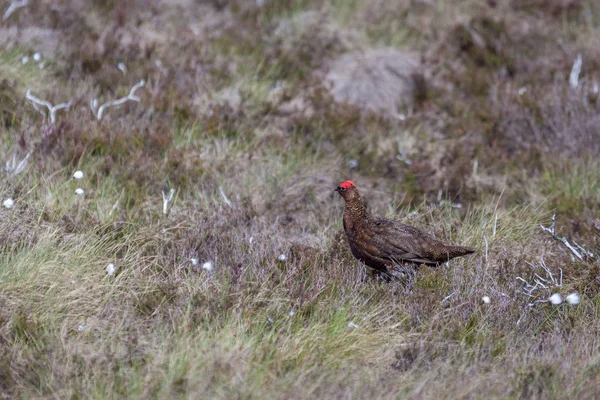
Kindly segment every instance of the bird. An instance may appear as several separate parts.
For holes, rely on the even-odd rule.
[[[387,281],[392,277],[411,275],[419,265],[438,266],[453,258],[475,253],[474,249],[467,247],[445,244],[419,229],[396,221],[374,216],[368,212],[356,186],[352,180],[345,180],[335,190],[344,200],[343,225],[348,241],[351,252],[355,258],[376,271]]]

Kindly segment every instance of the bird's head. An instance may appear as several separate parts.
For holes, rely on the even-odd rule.
[[[350,180],[346,180],[338,185],[338,187],[334,190],[339,193],[341,197],[343,197],[345,201],[351,200],[358,197],[358,192],[356,186],[354,182]]]

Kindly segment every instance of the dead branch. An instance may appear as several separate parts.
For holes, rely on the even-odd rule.
[[[553,238],[558,241],[562,243],[571,251],[572,255],[579,259],[579,260],[584,261],[583,255],[589,255],[590,253],[575,243],[575,246],[568,241],[566,237],[560,237],[556,234],[555,229],[555,213],[552,217],[552,222],[549,228],[544,226],[545,225],[540,224],[541,229],[546,232],[550,233]]]
[[[13,1],[8,8],[4,14],[3,19],[3,21],[7,20],[10,16],[14,12],[18,9],[26,6],[29,4],[29,0],[22,0],[20,1]]]
[[[27,89],[26,98],[31,101],[35,109],[39,112],[46,117],[46,114],[37,106],[45,106],[49,111],[49,115],[51,123],[55,123],[56,119],[56,111],[63,109],[67,109],[71,106],[72,102],[66,103],[61,103],[53,106],[52,104],[47,101],[38,98],[31,94],[31,89]]]
[[[140,98],[134,94],[136,91],[145,85],[145,81],[141,80],[139,83],[132,87],[128,95],[119,99],[106,102],[99,107],[97,114],[97,119],[99,122],[102,118],[104,112],[108,107],[117,106],[121,105],[128,101],[132,101],[139,102]],[[93,111],[95,109],[93,100],[91,107]]]

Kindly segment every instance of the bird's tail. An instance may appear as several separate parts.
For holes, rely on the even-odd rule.
[[[447,246],[447,250],[449,258],[449,259],[457,257],[463,256],[474,253],[476,251],[473,249],[468,247],[460,246]]]

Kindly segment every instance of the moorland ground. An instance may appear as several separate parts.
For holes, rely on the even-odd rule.
[[[594,0],[327,0],[205,0],[62,1],[32,0],[0,22],[0,160],[5,167],[0,179],[1,201],[12,199],[0,213],[0,394],[5,398],[599,398],[600,241],[592,232],[592,220],[600,216],[600,3]],[[345,178],[356,181],[372,212],[415,225],[445,240],[477,248],[477,255],[454,260],[439,268],[421,268],[414,281],[385,283],[373,278],[349,253],[341,225],[342,202],[332,191]],[[579,259],[538,225],[548,226],[555,213],[557,234],[586,248],[591,253]],[[138,100],[107,108],[98,119],[98,105],[124,96],[143,78]],[[53,104],[72,102],[68,109],[57,109],[52,122],[44,105],[34,107],[26,91]],[[532,302],[575,292],[582,296],[579,305]],[[530,291],[517,277],[545,284]],[[163,193],[175,190],[164,214]],[[72,178],[76,170],[84,171],[83,179]]]

